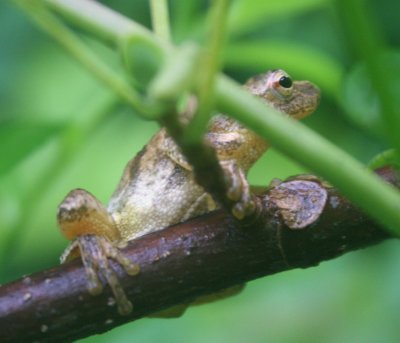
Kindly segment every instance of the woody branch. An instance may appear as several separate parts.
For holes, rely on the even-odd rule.
[[[252,223],[240,224],[223,211],[217,211],[145,236],[130,243],[125,252],[129,258],[141,266],[141,273],[134,277],[127,276],[118,265],[112,263],[128,296],[134,304],[132,315],[121,317],[118,313],[112,298],[112,294],[107,287],[102,295],[95,297],[89,295],[86,288],[86,274],[79,260],[25,277],[0,287],[0,330],[2,342],[64,342],[107,331],[126,322],[138,319],[174,305],[190,302],[200,296],[208,294],[264,276],[295,268],[306,268],[353,250],[363,248],[390,238],[388,234],[335,190],[321,183],[317,185],[327,192],[326,203],[322,212],[313,224],[301,229],[290,229],[281,216],[285,209],[279,207],[279,201],[274,201],[274,189],[265,191],[256,197],[262,210]],[[378,175],[386,181],[400,188],[400,178],[393,169],[386,167],[377,171]],[[301,190],[300,197],[307,197],[307,186]],[[315,189],[310,181],[309,192],[313,193]],[[291,191],[291,196],[297,196],[296,191]],[[304,180],[300,175],[296,180]]]

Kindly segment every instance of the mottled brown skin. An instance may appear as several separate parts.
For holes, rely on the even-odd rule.
[[[61,230],[68,239],[75,239],[61,257],[62,262],[81,254],[88,276],[88,289],[91,294],[99,294],[103,287],[96,273],[102,273],[113,291],[120,314],[127,314],[132,311],[132,306],[119,284],[117,277],[108,264],[108,257],[117,260],[129,274],[134,275],[139,272],[139,268],[124,257],[118,248],[128,241],[143,235],[183,221],[215,209],[216,205],[209,194],[195,182],[193,171],[178,147],[168,135],[165,129],[161,129],[142,150],[126,167],[121,180],[106,209],[93,195],[84,190],[78,189],[71,191],[59,206],[58,221]],[[219,114],[211,119],[205,139],[216,151],[219,161],[227,176],[228,188],[228,197],[236,202],[232,215],[240,219],[252,213],[254,207],[245,175],[251,167],[267,149],[268,144],[256,134],[229,117]],[[244,87],[254,94],[265,100],[267,104],[297,119],[301,119],[314,111],[319,101],[319,89],[307,81],[293,81],[283,70],[275,70],[254,77],[247,81]]]

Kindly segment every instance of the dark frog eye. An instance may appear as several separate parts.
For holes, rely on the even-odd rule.
[[[279,97],[282,98],[288,99],[292,96],[294,84],[291,77],[285,72],[279,69],[274,71],[273,72],[270,77],[271,77],[271,89],[274,94]]]
[[[291,78],[287,76],[282,76],[279,80],[279,85],[285,88],[289,88],[291,87],[293,83]]]

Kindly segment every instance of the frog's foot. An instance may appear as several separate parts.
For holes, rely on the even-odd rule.
[[[61,262],[64,262],[80,255],[82,259],[88,279],[87,287],[90,294],[95,295],[100,294],[104,288],[98,276],[104,278],[111,288],[115,298],[119,313],[123,315],[128,314],[132,311],[132,304],[127,298],[115,272],[111,267],[108,259],[112,259],[119,263],[129,275],[136,275],[139,271],[139,267],[128,259],[116,246],[116,242],[118,242],[119,233],[110,217],[105,209],[98,200],[89,193],[79,189],[69,193],[59,207],[58,218],[59,225],[63,233],[69,238],[74,238],[74,240],[61,257]]]
[[[67,262],[73,258],[80,255],[84,266],[87,278],[87,288],[89,293],[94,296],[102,293],[103,289],[103,285],[100,280],[99,276],[104,278],[112,290],[120,315],[128,315],[132,310],[132,304],[128,299],[120,283],[117,275],[109,263],[109,259],[113,259],[123,267],[126,273],[133,276],[139,273],[139,266],[133,263],[116,247],[106,238],[100,236],[87,234],[79,236],[69,245],[60,258],[61,263]]]
[[[237,164],[234,160],[229,160],[227,161],[221,161],[221,165],[225,173],[225,181],[227,185],[227,197],[231,200],[235,202],[235,204],[232,209],[232,213],[236,218],[240,220],[247,216],[253,214],[255,210],[255,203],[252,197],[249,184],[243,171]]]
[[[85,235],[77,238],[77,244],[79,245],[80,251],[88,280],[87,287],[90,294],[97,295],[101,293],[103,289],[102,283],[99,279],[98,275],[101,275],[105,278],[113,293],[115,298],[119,313],[122,315],[128,315],[132,310],[132,304],[128,299],[119,281],[118,277],[110,265],[108,260],[109,258],[113,259],[119,263],[129,275],[136,275],[139,271],[138,265],[134,264],[116,247],[104,237],[93,235]]]

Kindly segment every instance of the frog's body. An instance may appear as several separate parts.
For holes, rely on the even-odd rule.
[[[121,234],[123,240],[131,240],[148,233],[178,222],[188,217],[192,207],[204,191],[195,182],[191,171],[170,158],[168,147],[174,143],[163,128],[159,133],[154,136],[151,140],[134,159],[129,162],[125,169],[124,174],[116,191],[112,196],[107,208]],[[176,208],[176,202],[180,203],[179,209]],[[199,208],[198,212],[207,211]]]
[[[112,196],[107,208],[120,232],[122,239],[129,241],[147,233],[151,232],[208,212],[216,208],[216,204],[203,188],[196,183],[192,169],[185,159],[172,139],[167,133],[165,129],[161,129],[134,159],[130,161],[126,167],[118,188]],[[216,149],[220,161],[236,159],[238,153],[246,153],[246,158],[241,159],[237,165],[246,173],[249,168],[266,149],[266,142],[253,134],[249,137],[249,131],[243,127],[239,128],[239,124],[228,117],[220,115],[212,119],[213,131],[206,134],[206,141]],[[227,150],[235,143],[235,149]],[[235,124],[235,131],[231,129]]]
[[[174,142],[168,135],[165,129],[161,129],[142,150],[126,167],[121,180],[106,209],[89,193],[83,190],[75,190],[69,193],[59,208],[58,220],[63,233],[69,238],[75,240],[63,255],[62,260],[67,259],[78,246],[89,277],[88,286],[92,294],[98,293],[102,286],[95,273],[99,271],[105,275],[116,297],[121,314],[130,312],[130,304],[106,263],[99,263],[99,255],[93,256],[93,246],[98,246],[105,254],[100,258],[106,262],[108,256],[114,258],[132,274],[137,274],[138,270],[115,246],[143,235],[183,221],[210,211],[217,207],[210,195],[195,182],[193,170]],[[244,176],[250,168],[267,149],[267,143],[257,135],[226,115],[217,115],[211,120],[205,139],[215,150],[220,163],[234,185],[240,185],[240,190],[233,189],[233,193],[239,194],[237,201],[244,212],[236,213],[239,218],[246,215],[250,206],[249,188]],[[293,82],[281,69],[253,77],[244,86],[252,93],[259,96],[272,106],[298,119],[310,114],[316,107],[319,99],[319,90],[306,80]]]

